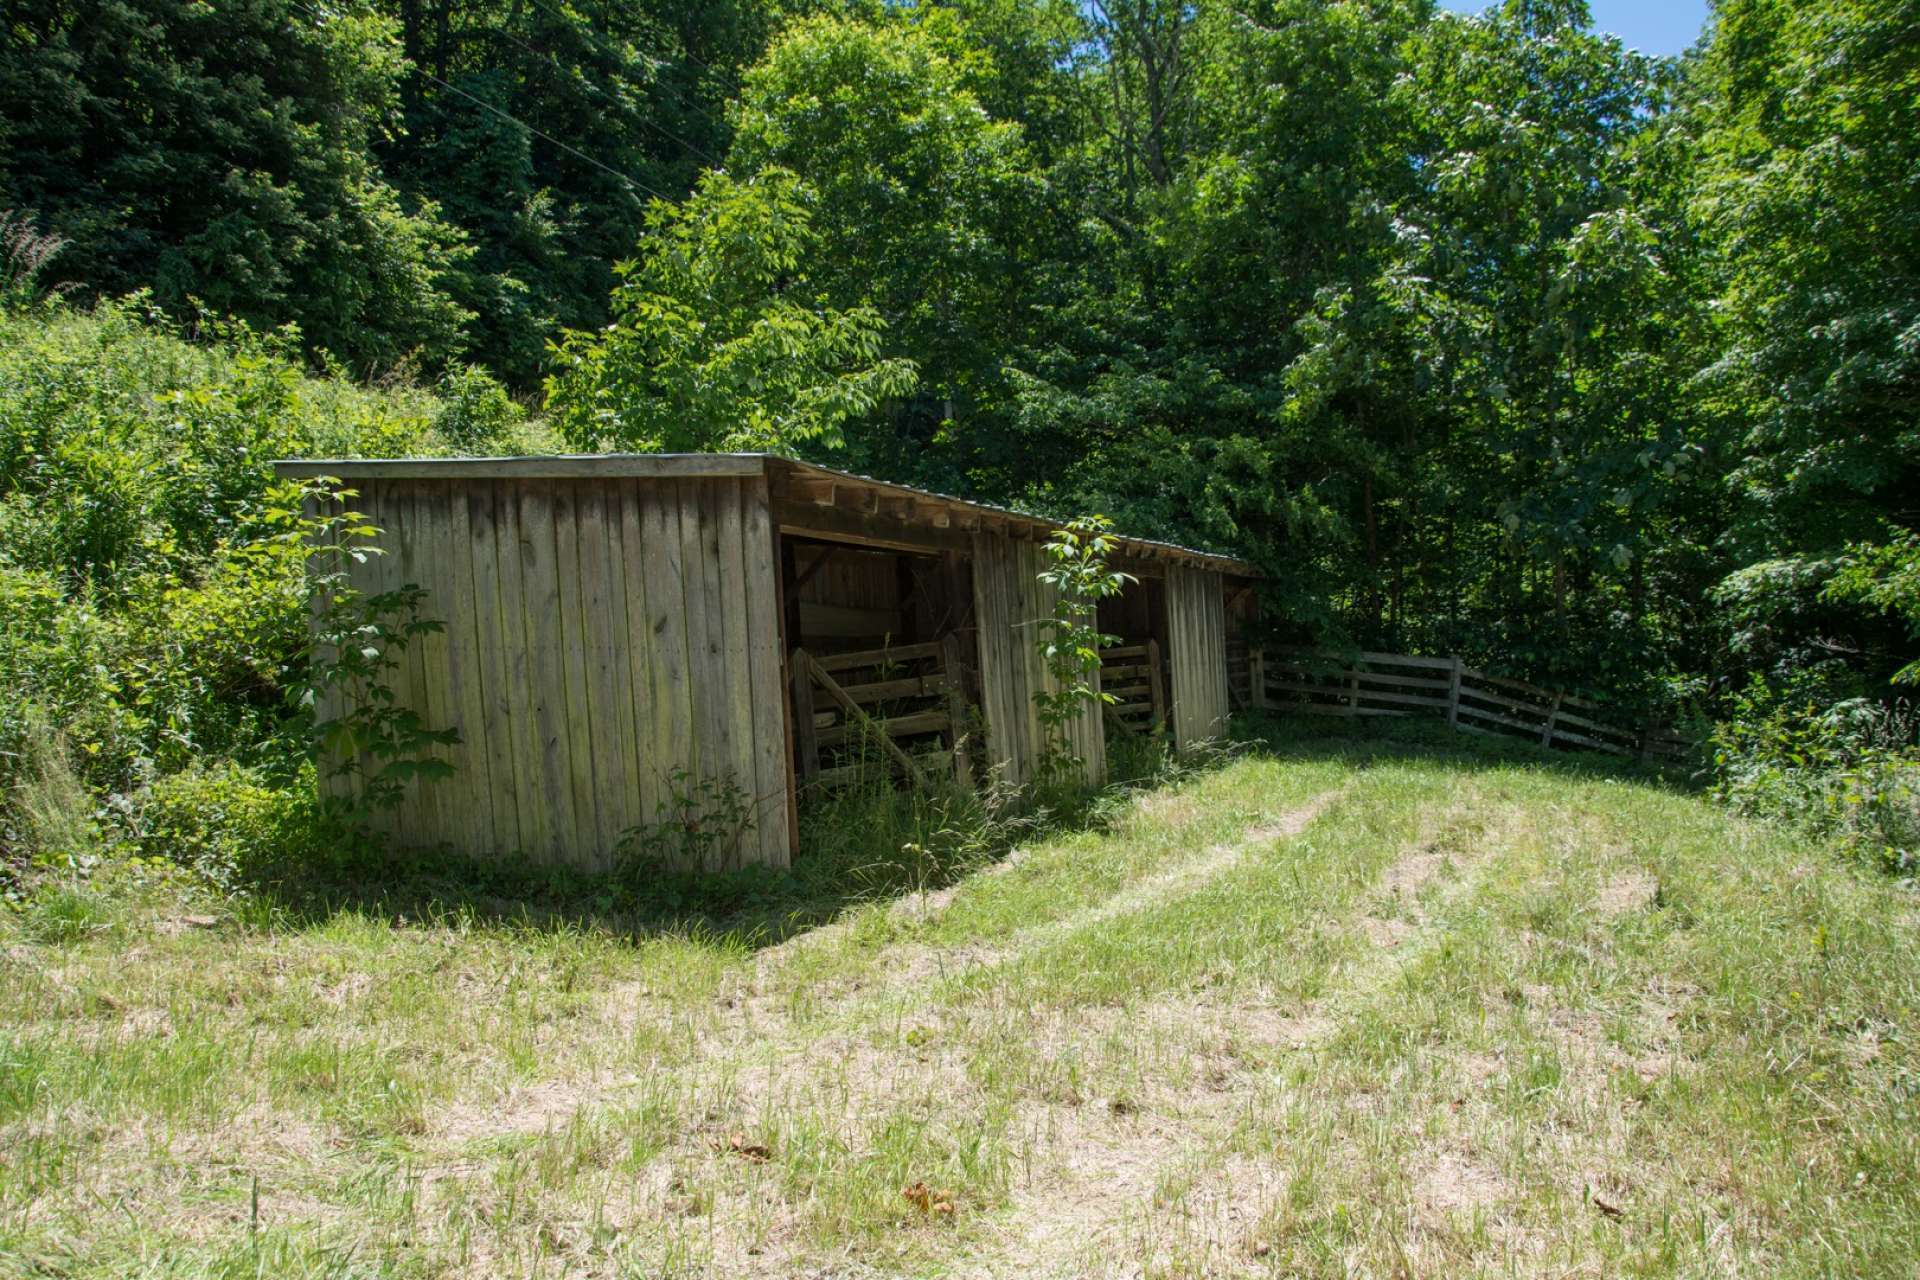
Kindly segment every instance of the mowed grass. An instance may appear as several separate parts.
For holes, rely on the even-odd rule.
[[[0,971],[0,1273],[61,1276],[1276,1275],[1913,1275],[1920,1256],[1920,901],[1911,890],[1787,833],[1738,821],[1655,779],[1438,737],[1319,738],[1298,734],[1114,807],[1101,829],[1041,839],[944,891],[863,905],[775,947],[693,932],[632,939],[583,923],[526,925],[350,910],[303,927],[194,922],[176,891],[76,895],[8,918]]]

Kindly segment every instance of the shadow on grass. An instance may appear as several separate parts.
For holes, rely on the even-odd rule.
[[[250,881],[241,915],[262,928],[313,928],[346,911],[401,926],[423,923],[548,931],[589,930],[637,940],[674,935],[751,948],[771,945],[834,920],[853,907],[947,885],[1003,856],[1020,841],[1090,824],[1097,796],[1054,797],[1052,805],[1000,806],[958,789],[919,794],[880,782],[804,801],[801,810],[801,849],[790,868],[755,866],[719,873],[679,870],[656,862],[600,873],[510,859],[479,861],[448,852],[398,851],[343,835],[322,856],[292,857]]]
[[[1054,795],[1046,805],[997,806],[959,790],[928,795],[873,785],[803,803],[801,851],[790,868],[753,867],[719,874],[641,867],[606,875],[509,861],[479,862],[445,854],[395,854],[371,846],[309,862],[258,882],[249,909],[260,926],[308,928],[345,911],[388,921],[549,931],[589,930],[637,940],[665,936],[695,937],[746,948],[769,946],[832,921],[851,908],[953,883],[999,859],[1020,842],[1104,826],[1129,794],[1248,758],[1346,763],[1357,770],[1388,761],[1429,760],[1464,770],[1544,769],[1584,778],[1624,779],[1662,788],[1687,789],[1673,773],[1607,756],[1550,751],[1522,742],[1456,733],[1435,722],[1378,719],[1355,722],[1256,713],[1237,721],[1231,748],[1180,766],[1136,747],[1121,753],[1132,778],[1098,794]]]

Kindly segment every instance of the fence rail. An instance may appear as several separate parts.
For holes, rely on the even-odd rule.
[[[955,779],[971,787],[972,769],[964,727],[967,721],[957,636],[942,641],[831,655],[813,655],[798,647],[790,654],[792,709],[797,771],[802,786],[835,786],[854,781],[865,773],[860,757],[864,748],[877,747],[886,766],[902,773],[924,789],[931,781],[911,752],[939,744],[949,753]]]
[[[1252,705],[1291,712],[1350,717],[1444,714],[1450,726],[1463,731],[1495,736],[1528,738],[1542,746],[1590,750],[1651,761],[1678,761],[1690,751],[1690,744],[1662,722],[1650,721],[1631,726],[1606,708],[1567,693],[1484,673],[1466,666],[1461,659],[1371,652],[1340,656],[1300,649],[1254,648],[1247,653],[1247,687]]]

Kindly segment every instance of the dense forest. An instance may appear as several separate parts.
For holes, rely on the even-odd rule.
[[[1688,719],[1711,744],[1718,785],[1757,807],[1870,813],[1883,852],[1912,853],[1914,725],[1899,699],[1920,631],[1920,0],[1719,0],[1700,45],[1680,59],[1649,58],[1594,30],[1580,0],[1518,0],[1470,17],[1418,0],[962,0],[941,4],[551,0],[17,0],[0,42],[0,181],[7,313],[0,356],[0,582],[9,619],[0,651],[12,776],[42,722],[74,737],[94,793],[126,797],[209,753],[273,779],[290,766],[260,745],[286,687],[291,590],[249,561],[272,452],[757,448],[1058,515],[1103,511],[1125,528],[1245,555],[1264,567],[1266,612],[1287,640],[1432,652]],[[205,643],[210,597],[251,621]]]

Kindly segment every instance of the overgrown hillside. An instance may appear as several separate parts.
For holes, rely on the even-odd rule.
[[[190,338],[134,300],[84,313],[54,306],[0,312],[0,631],[0,872],[13,894],[30,864],[59,869],[138,851],[196,864],[214,878],[230,878],[238,860],[297,858],[330,837],[311,810],[310,713],[297,702],[308,676],[307,589],[301,556],[274,553],[284,522],[270,496],[272,458],[523,450],[539,441],[498,385],[474,370],[453,374],[436,390],[362,388],[341,377],[308,377],[282,338],[210,321]]]
[[[0,918],[0,1272],[68,1276],[1208,1275],[1911,1275],[1920,1225],[1919,919],[1912,894],[1820,845],[1738,819],[1653,779],[1434,734],[1366,740],[1279,732],[1231,759],[1105,805],[1097,828],[1038,837],[940,891],[872,901],[780,946],[706,927],[615,933],[590,900],[541,921],[453,882],[407,879],[320,914],[213,903],[171,884],[127,876]]]

